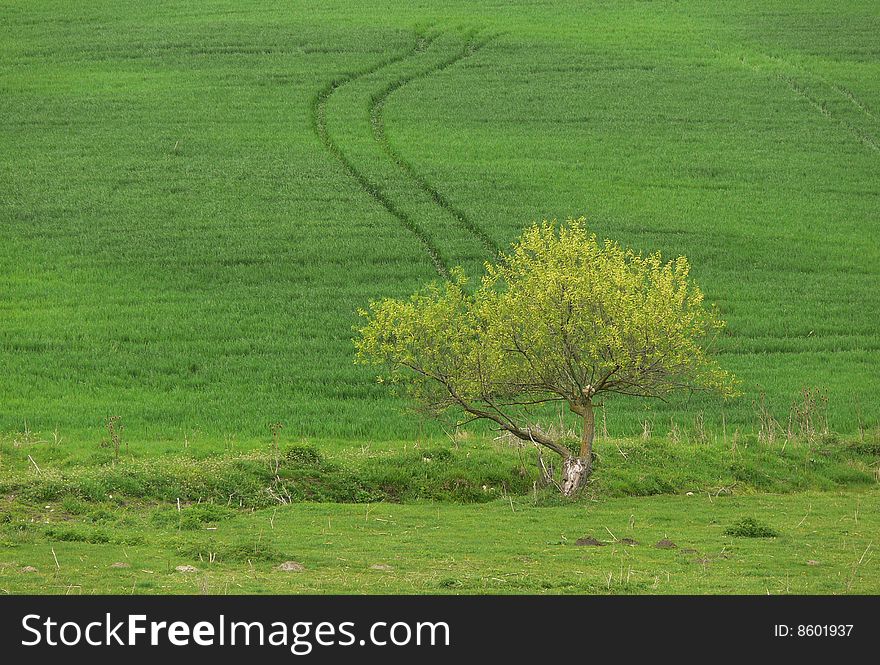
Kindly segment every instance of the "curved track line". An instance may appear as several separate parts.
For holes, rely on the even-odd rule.
[[[811,95],[806,86],[801,84],[793,78],[779,74],[780,78],[785,81],[791,90],[806,101],[813,108],[825,117],[838,123],[842,127],[847,130],[864,145],[876,152],[880,152],[880,145],[874,137],[869,133],[855,126],[849,122],[830,111],[825,104]]]
[[[331,136],[327,128],[326,113],[327,102],[336,89],[351,82],[371,75],[386,67],[390,66],[427,49],[435,37],[420,35],[415,44],[409,49],[376,64],[369,68],[345,75],[330,82],[313,100],[312,113],[315,130],[326,149],[339,160],[348,174],[355,179],[362,189],[381,205],[423,244],[435,268],[442,278],[449,279],[450,271],[439,250],[425,230],[407,214],[401,210],[372,182],[354,166]]]
[[[414,81],[440,72],[454,65],[477,52],[490,41],[492,37],[487,37],[480,41],[467,41],[460,52],[428,69],[393,81],[380,92],[372,97],[370,112],[371,124],[374,137],[389,157],[440,207],[449,213],[462,229],[476,237],[493,255],[499,253],[500,248],[484,230],[441,193],[392,147],[387,137],[382,113],[385,103],[394,92]]]
[[[864,113],[867,117],[873,121],[877,121],[877,118],[873,112],[860,99],[856,97],[852,91],[845,87],[823,79],[826,83],[828,85],[851,102],[854,106]]]
[[[774,56],[740,45],[739,49],[746,52],[750,56],[784,70],[772,72],[777,78],[787,84],[790,90],[805,101],[815,110],[829,120],[838,124],[866,147],[875,152],[880,152],[880,141],[869,131],[852,123],[839,114],[828,109],[825,103],[812,94],[809,86],[811,78],[815,88],[823,86],[847,99],[853,107],[872,120],[876,117],[852,92],[839,86],[818,73],[813,72],[805,67],[791,62],[780,56]],[[757,73],[762,70],[761,65],[747,63],[741,55],[740,63]],[[718,46],[712,46],[716,53],[725,54]],[[794,76],[800,76],[803,81],[798,81]],[[785,69],[795,74],[786,73]]]

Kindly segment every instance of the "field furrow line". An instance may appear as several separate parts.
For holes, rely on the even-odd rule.
[[[424,247],[439,275],[448,280],[451,271],[439,250],[429,235],[420,225],[401,209],[373,182],[350,161],[327,129],[326,110],[327,102],[336,90],[343,86],[376,73],[428,48],[435,37],[423,34],[418,36],[415,44],[410,48],[365,69],[354,72],[333,80],[315,96],[312,108],[313,123],[316,133],[324,146],[341,164],[345,170],[367,194],[382,206],[410,232],[415,236]]]
[[[775,74],[776,78],[785,83],[792,92],[805,101],[813,109],[829,120],[838,124],[867,148],[874,152],[880,152],[880,141],[871,131],[859,126],[866,118],[872,121],[876,119],[871,110],[849,90],[802,66],[793,63],[782,57],[750,50],[740,45],[737,50],[745,52],[750,60],[740,56],[739,61],[754,72],[768,71]],[[824,88],[826,92],[846,99],[854,110],[859,112],[862,122],[855,123],[843,117],[840,113],[832,111],[810,88],[809,83],[804,81],[811,81],[814,88]],[[723,53],[719,47],[713,47],[716,52]]]
[[[391,82],[383,89],[373,96],[370,112],[373,135],[388,157],[397,164],[414,183],[431,198],[435,204],[450,214],[461,229],[477,238],[493,256],[499,253],[500,248],[484,229],[453,203],[416,170],[414,166],[392,147],[387,137],[383,113],[384,106],[392,94],[412,82],[442,72],[476,53],[491,40],[490,36],[474,42],[471,34],[459,52],[428,69],[399,78]]]
[[[805,86],[794,79],[786,76],[780,76],[788,85],[790,89],[803,99],[813,108],[828,119],[836,122],[843,128],[849,132],[864,145],[875,152],[880,152],[880,144],[874,136],[833,113],[827,107],[827,106],[811,94]]]
[[[833,83],[828,82],[828,85],[841,95],[847,99],[866,116],[873,121],[877,121],[877,117],[874,113],[863,101],[856,97],[854,93],[846,87]]]

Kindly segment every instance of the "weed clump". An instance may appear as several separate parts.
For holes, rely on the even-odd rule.
[[[44,530],[43,534],[49,541],[62,542],[76,542],[93,544],[139,545],[145,541],[141,535],[118,535],[109,533],[102,529],[74,526],[50,526]]]
[[[45,530],[45,535],[49,540],[63,542],[83,542],[91,544],[105,544],[110,542],[110,536],[105,532],[101,530],[50,527]]]
[[[321,454],[315,447],[308,445],[295,445],[287,449],[285,453],[285,459],[288,464],[295,467],[317,468],[322,466],[324,462]]]
[[[272,563],[285,560],[289,558],[269,543],[258,541],[231,543],[214,542],[210,543],[201,543],[189,542],[181,540],[176,543],[175,550],[178,555],[185,558],[194,559],[210,563],[242,563],[267,562]]]
[[[774,538],[779,536],[779,533],[771,527],[762,523],[751,517],[747,517],[742,519],[738,522],[725,530],[725,535],[736,537],[751,538]]]
[[[194,530],[203,528],[209,524],[216,524],[235,515],[237,511],[231,507],[208,503],[203,503],[185,507],[180,510],[174,507],[159,509],[152,514],[151,521],[155,526],[176,527],[183,530]]]

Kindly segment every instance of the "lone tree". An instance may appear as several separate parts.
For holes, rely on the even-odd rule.
[[[378,378],[399,387],[432,415],[452,414],[461,423],[484,418],[521,440],[545,446],[563,457],[561,491],[573,495],[591,474],[595,431],[594,405],[600,396],[614,394],[660,398],[677,389],[710,390],[732,395],[734,380],[708,357],[704,343],[725,324],[704,304],[701,290],[689,280],[689,262],[683,257],[664,263],[658,253],[644,256],[589,233],[582,218],[563,225],[545,221],[526,230],[518,242],[494,264],[488,264],[480,285],[471,290],[462,272],[456,270],[451,280],[430,287],[406,300],[387,299],[372,303],[355,341],[358,361],[383,365],[386,373]],[[564,402],[581,421],[579,451],[534,424],[535,408],[553,402]]]

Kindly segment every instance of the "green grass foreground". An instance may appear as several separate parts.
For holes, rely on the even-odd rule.
[[[551,508],[534,506],[527,498],[502,499],[479,505],[395,505],[295,504],[230,516],[221,511],[198,513],[206,522],[178,530],[175,517],[162,508],[120,511],[104,508],[106,515],[78,526],[58,503],[35,513],[24,534],[11,543],[7,528],[0,546],[0,591],[11,593],[211,593],[748,593],[868,593],[880,593],[880,559],[875,555],[880,527],[880,491],[875,487],[859,491],[741,496],[682,495],[645,498],[626,497]],[[725,532],[748,517],[768,526],[779,535],[767,538],[738,537]],[[292,559],[305,567],[296,573],[278,570],[276,566]],[[577,546],[577,539],[591,536],[602,545]],[[677,545],[668,549],[655,547],[663,539]],[[177,566],[193,566],[196,570],[181,573]]]
[[[367,445],[355,450],[344,442],[326,442],[320,447],[294,442],[219,452],[209,443],[163,452],[135,444],[116,459],[112,449],[43,444],[1,446],[0,515],[0,590],[12,593],[337,593],[875,593],[880,591],[880,570],[873,554],[880,525],[877,439],[842,441],[829,436],[810,444],[796,441],[771,445],[747,439],[734,447],[716,440],[700,443],[659,440],[602,440],[593,481],[577,501],[563,500],[552,487],[540,488],[536,452],[497,441],[466,440],[444,445]],[[299,573],[276,570],[286,560],[304,565]],[[668,549],[654,547],[665,538],[677,545]],[[601,544],[576,545],[585,536]],[[180,572],[177,566],[194,566],[196,571]]]

